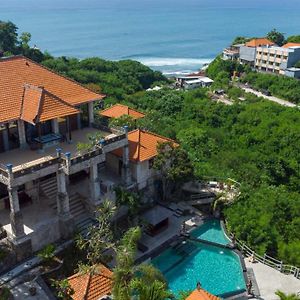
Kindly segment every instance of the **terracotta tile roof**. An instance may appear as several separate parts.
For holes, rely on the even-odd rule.
[[[22,103],[21,108],[21,114],[20,118],[25,121],[34,125],[37,123],[42,122],[56,118],[70,115],[79,113],[79,111],[69,104],[52,94],[47,91],[43,88],[39,88],[31,85],[25,85],[24,90]]]
[[[146,131],[139,129],[134,130],[128,133],[129,149],[129,158],[131,161],[140,162],[151,159],[157,155],[157,147],[158,143],[171,142],[178,146],[174,141],[165,137],[156,134],[151,132]],[[122,157],[122,148],[112,151],[116,155]]]
[[[128,115],[135,119],[143,118],[145,115],[145,114],[131,108],[127,106],[121,104],[117,104],[104,110],[99,113],[100,115],[105,116],[111,118],[118,118],[124,115]]]
[[[256,38],[258,39],[253,39],[246,43],[245,46],[250,47],[257,47],[270,45],[270,46],[275,44],[275,43],[265,38]]]
[[[194,290],[186,299],[187,300],[221,300],[220,298],[211,294],[205,290],[201,288],[201,289],[197,290],[199,289]]]
[[[22,98],[25,84],[30,84],[36,86],[42,86],[50,93],[72,105],[79,105],[79,104],[102,99],[104,95],[95,93],[84,87],[72,80],[57,74],[25,57],[18,56],[0,59],[0,72],[1,76],[0,85],[0,123],[18,119],[20,117]]]
[[[288,43],[282,46],[283,48],[296,47],[300,47],[300,43]]]
[[[68,278],[68,280],[75,293],[71,296],[75,300],[98,300],[100,297],[111,294],[112,290],[113,273],[109,269],[102,265],[98,265],[93,272],[86,274],[82,274],[78,273]]]

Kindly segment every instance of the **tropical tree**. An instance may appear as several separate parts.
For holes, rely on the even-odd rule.
[[[163,191],[163,199],[166,199],[169,187],[171,183],[175,184],[180,184],[184,182],[193,176],[193,167],[186,151],[181,148],[176,144],[171,142],[167,142],[163,143],[159,143],[157,147],[158,154],[155,158],[153,168],[159,171],[162,177]]]
[[[275,293],[280,299],[281,300],[300,300],[300,296],[298,296],[295,294],[286,294],[283,292],[279,290]]]
[[[134,264],[137,250],[137,243],[141,235],[141,231],[139,227],[133,227],[126,232],[116,250],[117,258],[116,266],[114,270],[113,291],[113,295],[114,299],[123,300],[130,300],[134,295],[136,300],[163,300],[168,299],[173,295],[167,291],[167,284],[161,272],[151,265],[142,264],[137,266]]]
[[[136,128],[136,122],[131,116],[127,115],[123,115],[118,118],[112,118],[109,123],[109,126],[112,127],[121,127],[128,126],[129,130],[132,130]]]
[[[98,263],[108,263],[112,258],[108,255],[104,254],[107,249],[113,248],[115,244],[114,239],[111,223],[111,219],[115,212],[115,208],[110,200],[105,200],[100,207],[97,212],[97,220],[96,225],[89,227],[87,238],[81,235],[77,236],[76,243],[77,247],[81,250],[86,250],[87,254],[86,257],[88,261],[88,265],[92,267]]]
[[[0,51],[14,53],[17,47],[18,37],[17,31],[18,29],[16,25],[9,21],[10,22],[5,22],[0,20]]]
[[[285,38],[283,33],[280,32],[275,29],[271,30],[267,35],[267,38],[279,46],[282,46],[284,42]]]

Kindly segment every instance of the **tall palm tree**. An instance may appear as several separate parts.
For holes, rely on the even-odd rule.
[[[279,290],[275,293],[278,297],[279,295],[280,300],[300,300],[300,296],[298,296],[295,294],[286,294],[283,292]]]

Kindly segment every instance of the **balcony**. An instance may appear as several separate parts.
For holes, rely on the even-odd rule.
[[[0,154],[0,180],[7,185],[9,174],[6,165],[8,164],[12,164],[12,173],[14,178],[18,178],[30,174],[36,174],[30,179],[34,179],[56,172],[62,160],[65,166],[67,158],[63,155],[59,158],[55,149],[60,148],[62,153],[70,153],[68,159],[71,167],[73,167],[77,164],[92,158],[103,153],[103,149],[108,152],[121,147],[120,145],[120,141],[126,142],[126,133],[119,131],[115,131],[115,133],[110,132],[107,130],[92,128],[84,128],[86,129],[77,130],[72,132],[72,143],[62,142],[58,145],[54,145],[46,149],[41,153],[37,151],[28,149],[17,149],[5,152]],[[99,131],[104,138],[102,145],[90,151],[85,151],[85,153],[79,152],[77,149],[77,143],[88,143],[88,134],[99,134]],[[50,170],[45,173],[39,174],[37,173],[48,168]],[[19,184],[23,184],[23,182],[19,182]]]

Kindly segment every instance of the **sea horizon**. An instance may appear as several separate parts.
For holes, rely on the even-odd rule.
[[[50,2],[45,0],[12,0],[0,4],[0,20],[14,22],[18,27],[20,32],[30,32],[32,36],[31,46],[35,45],[43,51],[48,50],[53,56],[65,56],[76,57],[80,59],[97,56],[105,59],[114,60],[130,59],[139,61],[155,70],[162,71],[165,75],[193,72],[199,69],[205,64],[213,60],[236,36],[261,37],[274,28],[288,35],[296,34],[300,26],[300,1],[291,0],[283,6],[276,0],[267,0],[263,2],[256,0],[251,1],[225,0],[187,0],[183,3],[178,0],[142,0],[112,0],[108,2],[101,0],[54,0]]]

